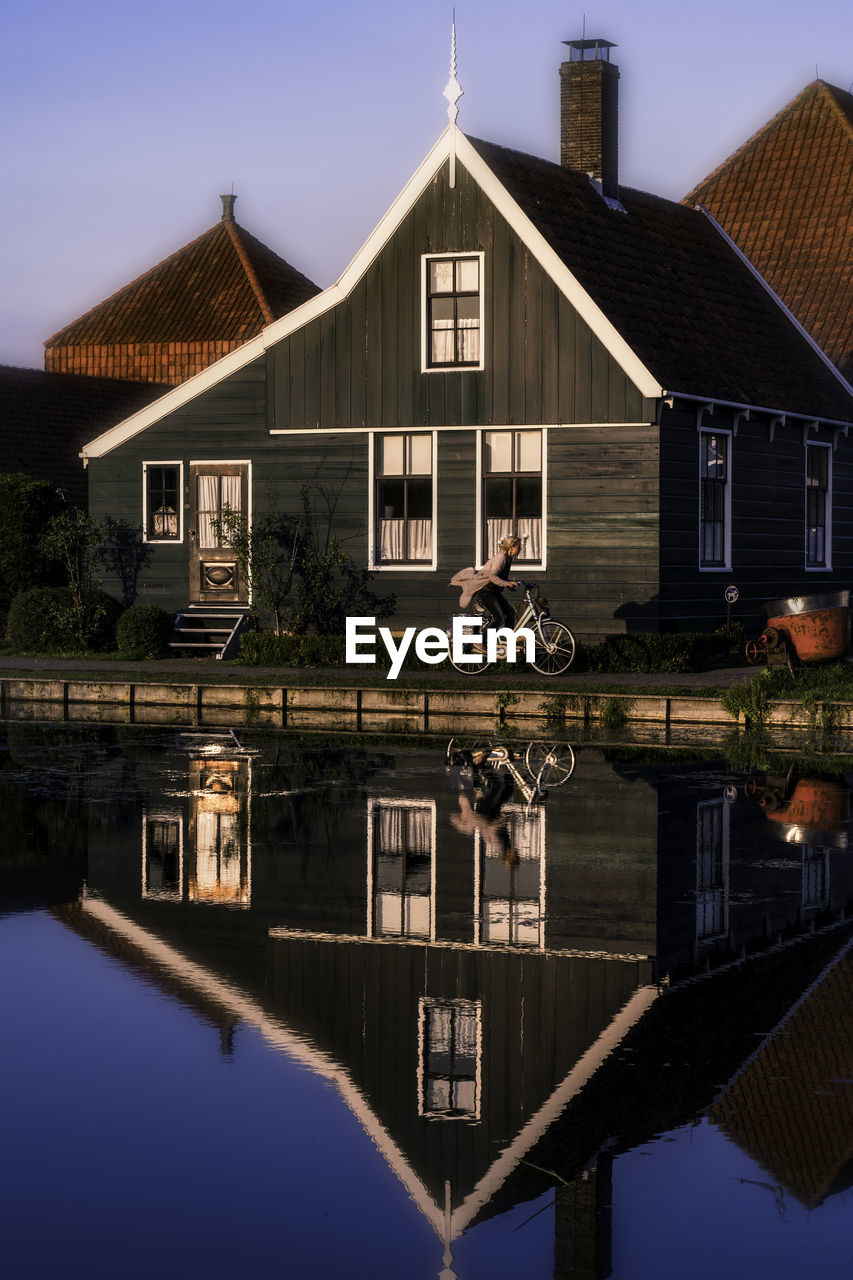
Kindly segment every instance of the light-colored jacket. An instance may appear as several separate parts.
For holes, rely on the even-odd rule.
[[[499,552],[485,563],[481,568],[467,567],[461,570],[450,580],[450,585],[461,587],[460,608],[467,608],[476,592],[485,586],[494,586],[500,588],[508,587],[515,582],[507,576],[511,566],[510,557],[503,552]]]

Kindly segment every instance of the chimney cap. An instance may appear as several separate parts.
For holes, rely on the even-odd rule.
[[[562,41],[571,50],[570,61],[602,60],[610,62],[610,49],[617,47],[616,43],[600,38],[584,38],[575,40]]]
[[[235,221],[234,214],[234,207],[237,197],[234,193],[230,194],[224,194],[220,196],[222,203],[222,221],[231,222]]]

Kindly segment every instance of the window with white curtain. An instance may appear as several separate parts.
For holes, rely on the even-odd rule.
[[[433,443],[431,433],[379,435],[375,443],[376,563],[431,563],[433,554]]]
[[[197,479],[198,539],[199,547],[203,549],[214,549],[225,545],[221,539],[217,539],[213,526],[215,520],[219,519],[226,507],[238,514],[242,512],[242,475],[200,474]]]
[[[435,835],[435,810],[433,805],[382,799],[372,802],[371,817],[373,873],[373,933],[377,936],[429,938],[432,932],[432,870]]]
[[[428,369],[479,367],[482,362],[482,256],[477,254],[428,257],[425,261],[426,365]]]
[[[541,430],[502,430],[485,432],[483,440],[483,473],[484,561],[496,554],[501,540],[509,535],[521,538],[522,548],[516,563],[540,563],[543,555],[543,438]]]

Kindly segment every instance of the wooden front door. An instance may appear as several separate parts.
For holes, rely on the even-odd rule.
[[[190,538],[190,602],[215,604],[248,603],[248,584],[231,548],[216,537],[212,524],[226,507],[245,516],[248,511],[248,465],[237,463],[203,463],[190,466],[191,507]]]

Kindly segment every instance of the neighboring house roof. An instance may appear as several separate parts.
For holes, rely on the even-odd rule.
[[[711,1108],[708,1116],[804,1205],[814,1209],[828,1197],[848,1188],[853,1180],[853,1100],[849,1081],[853,1034],[850,1012],[853,995],[853,962],[849,943],[818,983],[771,1034]]]
[[[846,424],[853,423],[853,392],[710,219],[696,211],[645,193],[623,190],[620,194],[624,212],[607,204],[587,178],[560,165],[467,137],[448,129],[337,283],[266,328],[260,335],[164,397],[160,403],[86,446],[88,456],[102,455],[258,357],[293,331],[344,301],[452,152],[646,398],[677,395]]]
[[[821,80],[814,81],[686,196],[684,204],[704,204],[766,278],[802,324],[849,379],[853,372],[853,95]]]
[[[233,220],[231,197],[222,197],[227,202],[224,216],[215,226],[47,340],[46,367],[53,370],[120,373],[124,367],[141,379],[157,356],[146,352],[147,365],[131,364],[122,348],[174,347],[178,359],[173,361],[178,373],[168,381],[180,381],[180,347],[185,344],[200,344],[206,349],[204,362],[184,367],[184,377],[258,334],[262,328],[319,292],[317,286]]]
[[[51,482],[64,492],[70,502],[85,506],[87,487],[85,473],[79,454],[84,443],[94,432],[106,430],[143,406],[148,405],[167,389],[160,386],[46,372],[41,370],[0,366],[0,471],[22,472]]]

